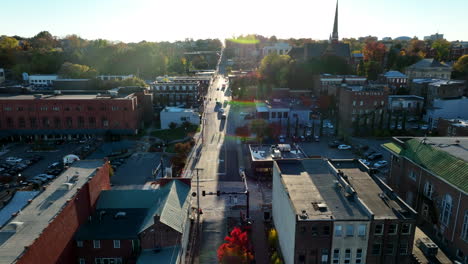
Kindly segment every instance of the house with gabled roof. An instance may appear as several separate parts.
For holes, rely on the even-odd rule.
[[[190,225],[189,211],[190,207],[190,185],[175,179],[155,189],[141,190],[111,190],[102,192],[98,200],[95,212],[85,224],[81,226],[75,236],[75,240],[77,249],[78,263],[94,263],[98,264],[111,263],[117,264],[126,263],[183,263],[186,251]]]

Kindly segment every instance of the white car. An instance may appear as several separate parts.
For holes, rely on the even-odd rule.
[[[364,165],[369,166],[371,165],[371,163],[365,159],[359,159],[359,161],[361,161]]]
[[[55,176],[47,174],[39,174],[37,175],[33,178],[39,177],[39,178],[54,179],[55,177]]]
[[[341,145],[340,146],[339,144],[338,149],[343,150],[347,150],[351,149],[351,146],[343,144]]]
[[[388,165],[388,162],[384,160],[380,160],[382,161],[379,161],[375,163],[374,162],[374,167],[376,168],[380,168],[384,167]]]
[[[430,127],[427,125],[422,125],[421,128],[422,130],[426,130]]]
[[[6,157],[6,162],[9,163],[18,163],[22,161],[22,159],[20,158],[12,157],[8,157],[7,159]]]

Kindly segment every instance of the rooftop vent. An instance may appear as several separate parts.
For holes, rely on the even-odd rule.
[[[120,211],[121,212],[117,212],[114,217],[115,219],[124,218],[126,216],[126,212]]]
[[[10,223],[3,228],[3,231],[6,232],[16,232],[23,224],[23,222],[12,222]]]
[[[303,220],[308,219],[308,215],[306,211],[307,210],[302,210],[301,215],[298,217],[301,217],[299,218]]]
[[[67,191],[71,189],[72,189],[73,185],[74,184],[67,182],[69,183],[64,183],[58,188],[61,190],[67,190]]]
[[[426,256],[436,256],[438,252],[438,247],[431,239],[427,237],[422,237],[424,238],[419,238],[416,243],[416,244]]]

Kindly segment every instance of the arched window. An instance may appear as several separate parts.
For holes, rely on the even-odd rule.
[[[450,217],[451,217],[453,203],[452,198],[449,194],[446,194],[442,202],[442,205],[440,217],[441,222],[444,226],[448,226],[450,221]]]
[[[466,210],[464,216],[464,218],[462,230],[461,237],[464,241],[468,242],[468,210]]]

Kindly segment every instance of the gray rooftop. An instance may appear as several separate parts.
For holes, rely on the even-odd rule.
[[[437,149],[445,152],[453,156],[468,162],[468,137],[430,137],[425,139],[425,143]],[[414,137],[421,141],[425,138],[421,137]]]
[[[449,66],[436,60],[436,59],[431,58],[429,59],[423,59],[420,61],[408,67],[410,69],[429,68],[450,68]]]
[[[407,78],[407,75],[404,74],[398,71],[389,71],[385,73],[384,76],[388,78]]]
[[[300,221],[304,210],[307,214],[307,218],[301,220],[323,220],[327,219],[344,220],[365,220],[369,219],[366,210],[353,198],[348,197],[346,191],[342,188],[337,187],[335,182],[337,179],[331,172],[326,160],[318,159],[308,159],[304,160],[290,160],[276,161],[281,172],[281,177]]]
[[[72,167],[67,170],[50,183],[50,185],[32,201],[29,205],[22,209],[18,216],[14,217],[11,221],[0,230],[0,263],[13,263],[24,251],[26,247],[32,244],[49,224],[61,211],[67,203],[67,201],[76,195],[78,189],[84,185],[95,172],[97,168],[103,165],[103,160],[85,160],[75,162]],[[71,182],[72,178],[77,180]],[[78,174],[78,177],[72,177]]]
[[[36,98],[34,94],[24,95],[20,95],[4,94],[0,95],[0,100],[89,100],[93,99],[100,100],[117,100],[128,99],[132,97],[128,95],[118,95],[115,97],[111,97],[110,95],[104,94],[100,96],[96,93],[92,94],[63,94],[59,95],[49,94],[42,94],[40,98]]]

